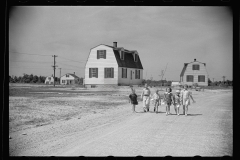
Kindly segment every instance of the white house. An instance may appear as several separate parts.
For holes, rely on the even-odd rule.
[[[180,75],[180,81],[182,84],[186,84],[191,86],[195,83],[196,83],[200,86],[207,86],[208,84],[208,76],[206,68],[206,63],[202,63],[198,61],[197,62],[195,58],[194,61],[189,63],[184,63],[184,66]]]
[[[86,87],[93,87],[99,85],[137,85],[142,83],[143,69],[141,61],[138,52],[135,50],[130,51],[121,47],[117,47],[117,42],[113,42],[113,46],[109,46],[107,45],[101,44],[91,49],[85,67],[85,82],[84,82]]]
[[[77,83],[81,80],[80,79],[79,77],[75,75],[75,72],[74,74],[68,73],[66,74],[61,77],[60,78],[60,84],[63,85],[72,85]]]
[[[173,87],[177,87],[181,85],[181,83],[179,82],[172,82],[171,85]]]
[[[53,84],[54,83],[54,79],[53,76],[47,76],[45,80],[45,84]]]

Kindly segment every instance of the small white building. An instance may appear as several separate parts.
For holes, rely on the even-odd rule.
[[[172,82],[171,85],[173,87],[178,87],[182,84],[179,82]]]
[[[47,76],[45,80],[45,84],[54,84],[54,77],[52,76]]]
[[[197,83],[199,87],[200,86],[208,86],[208,76],[206,68],[206,63],[201,63],[203,62],[196,61],[196,59],[193,60],[195,61],[188,63],[184,63],[184,66],[180,75],[180,80],[181,84],[186,84],[191,86],[195,83]]]
[[[85,77],[84,82],[86,87],[93,87],[97,85],[137,85],[142,83],[143,69],[141,61],[138,52],[135,50],[130,51],[121,47],[117,47],[117,42],[113,42],[113,46],[109,46],[107,45],[101,44],[91,49],[85,66]]]
[[[64,75],[60,78],[60,84],[63,85],[71,85],[79,83],[80,79],[79,77],[74,74],[68,73]]]

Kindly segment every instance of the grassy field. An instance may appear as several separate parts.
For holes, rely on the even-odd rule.
[[[66,88],[56,88],[43,86],[24,86],[16,85],[9,87],[9,131],[11,132],[25,129],[30,127],[34,127],[48,124],[60,120],[68,120],[75,117],[81,118],[80,117],[86,114],[94,114],[104,112],[113,107],[117,107],[123,104],[128,102],[128,98],[124,94],[124,92],[112,91],[101,91],[82,90],[79,88],[72,89],[72,87]]]

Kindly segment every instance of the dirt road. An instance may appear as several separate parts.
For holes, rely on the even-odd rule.
[[[159,114],[153,113],[153,107],[150,108],[150,112],[146,113],[142,113],[142,102],[136,109],[137,113],[131,113],[131,107],[127,104],[107,112],[86,116],[79,119],[77,118],[57,123],[12,133],[9,143],[10,149],[9,148],[10,155],[25,156],[107,156],[111,155],[116,156],[135,156],[139,155],[146,156],[193,156],[197,155],[206,156],[217,156],[232,155],[233,148],[232,111],[232,91],[224,92],[213,92],[207,91],[202,93],[194,92],[193,95],[197,103],[193,104],[189,107],[189,116],[181,115],[177,117],[171,105],[171,111],[172,115],[166,116],[164,112],[166,107],[161,105]],[[180,111],[182,114],[182,107]]]

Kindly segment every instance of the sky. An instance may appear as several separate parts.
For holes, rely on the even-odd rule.
[[[206,64],[207,71],[210,79],[216,81],[222,81],[224,75],[226,80],[232,80],[233,66],[233,18],[231,13],[226,7],[214,6],[19,6],[13,8],[9,14],[9,75],[20,76],[24,74],[31,74],[40,76],[50,76],[54,73],[52,65],[54,60],[53,55],[58,55],[55,59],[57,66],[55,76],[59,77],[67,73],[74,73],[80,77],[84,77],[84,68],[91,48],[100,44],[113,45],[113,42],[117,42],[117,47],[122,47],[128,50],[137,50],[139,54],[144,70],[143,75],[144,79],[160,80],[161,71],[166,69],[163,79],[175,81],[179,81],[181,72],[183,68],[184,63],[189,63],[195,60]]]

